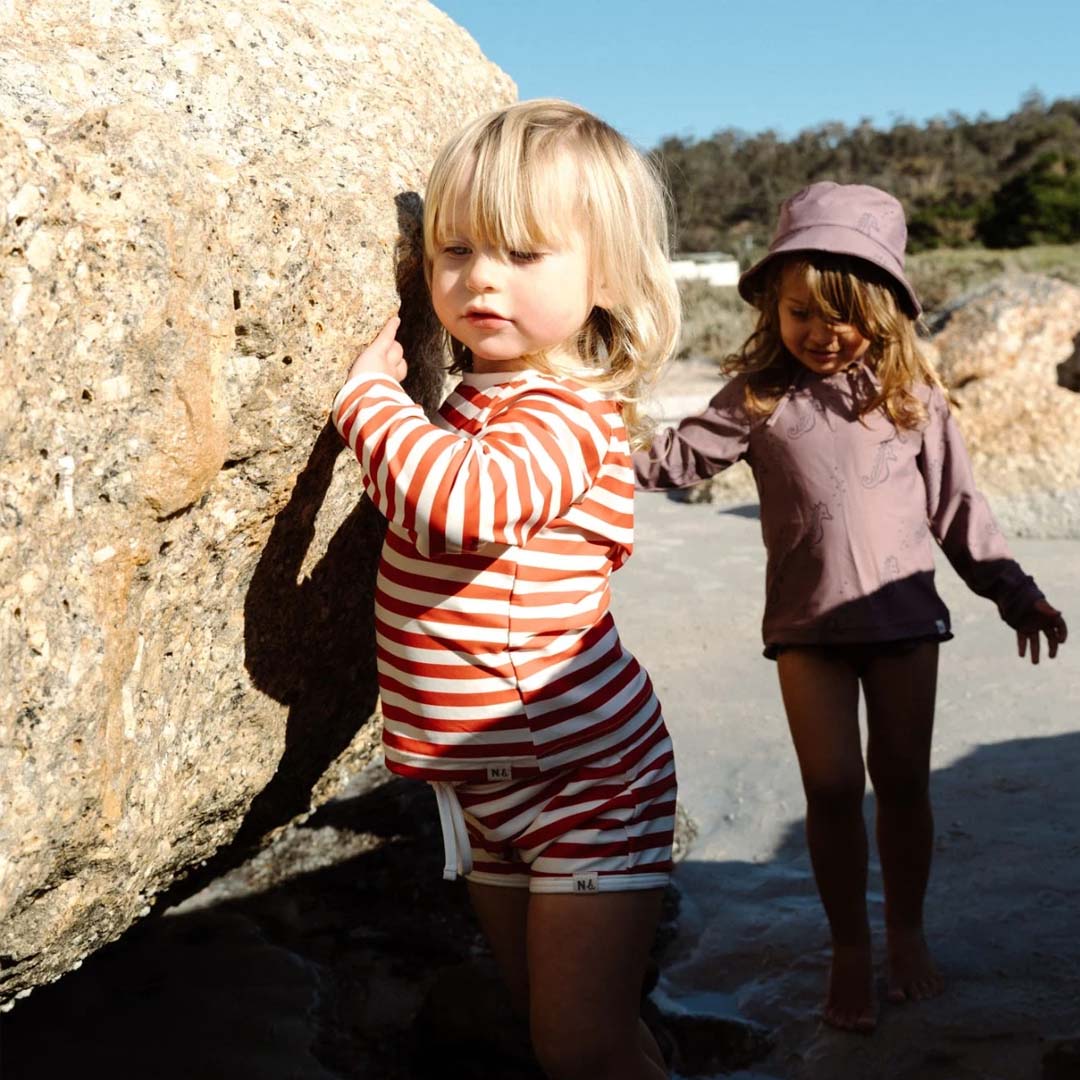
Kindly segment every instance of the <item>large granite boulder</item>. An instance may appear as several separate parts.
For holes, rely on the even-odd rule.
[[[401,302],[413,392],[430,406],[442,382],[440,334],[425,306],[417,243],[419,193],[438,146],[468,118],[513,98],[514,88],[459,27],[423,0],[143,0],[139,4],[14,0],[0,10],[0,591],[0,1003],[56,977],[122,931],[180,876],[228,845],[251,844],[332,795],[376,744],[371,584],[381,533],[377,515],[359,498],[356,471],[327,422],[329,404],[351,357]]]
[[[972,457],[977,482],[990,501],[1006,533],[1047,538],[1080,537],[1080,394],[1076,393],[1076,342],[1080,334],[1080,287],[1039,275],[1006,276],[968,297],[938,318],[931,351],[956,403],[956,416]]]

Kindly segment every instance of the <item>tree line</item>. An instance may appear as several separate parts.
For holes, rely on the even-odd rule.
[[[1033,92],[1006,119],[967,118],[957,113],[919,125],[901,120],[887,130],[877,129],[866,119],[853,128],[840,123],[824,123],[783,141],[773,130],[753,135],[728,128],[702,140],[666,137],[652,153],[668,180],[674,203],[678,251],[729,251],[747,265],[767,245],[781,199],[816,180],[873,184],[893,193],[904,204],[909,226],[909,249],[914,252],[944,247],[1010,248],[1039,243],[1080,242],[1080,97],[1048,101]]]

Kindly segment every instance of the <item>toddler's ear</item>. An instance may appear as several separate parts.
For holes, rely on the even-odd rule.
[[[594,307],[599,307],[608,310],[613,306],[614,300],[613,292],[604,280],[595,280],[591,283],[592,287],[592,303]]]

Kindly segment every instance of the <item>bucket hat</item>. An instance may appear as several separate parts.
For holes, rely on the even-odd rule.
[[[921,306],[915,291],[904,272],[904,259],[907,231],[903,209],[898,200],[884,191],[869,185],[845,185],[824,181],[805,187],[782,203],[777,228],[766,255],[740,276],[737,289],[743,298],[754,305],[762,293],[764,269],[780,255],[802,251],[814,251],[853,256],[866,260],[889,274],[900,288],[899,297],[907,313],[914,318],[920,314]]]

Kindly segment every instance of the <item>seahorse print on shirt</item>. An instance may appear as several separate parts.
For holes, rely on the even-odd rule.
[[[809,531],[809,546],[816,546],[822,541],[824,534],[824,521],[833,521],[833,516],[824,502],[816,502],[813,507]]]
[[[809,407],[801,415],[797,417],[795,422],[786,428],[786,433],[789,439],[798,439],[816,427],[817,415],[819,411],[824,417],[825,413],[824,405],[815,398],[811,398],[808,403]]]
[[[863,487],[868,489],[879,486],[889,478],[889,463],[897,460],[892,444],[894,439],[891,437],[878,444],[874,462],[869,474],[860,476],[860,481]]]

